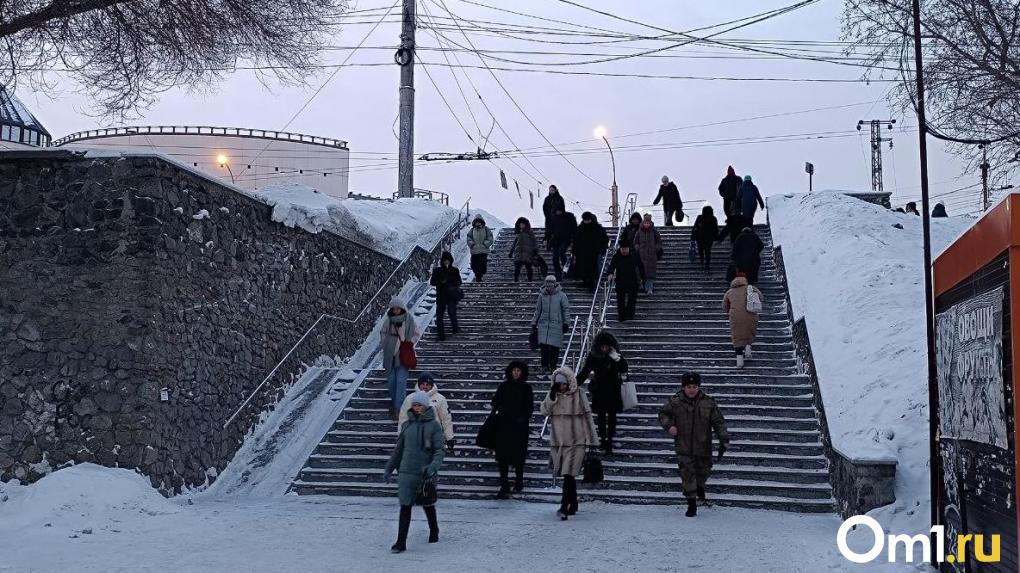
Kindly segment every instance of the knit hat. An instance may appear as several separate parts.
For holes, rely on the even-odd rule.
[[[544,281],[544,285],[548,286],[549,285],[555,285],[559,283],[554,275],[549,275],[545,277]]]
[[[420,390],[411,394],[411,404],[420,404],[426,407],[431,407],[431,401],[429,395],[425,392]]]
[[[730,165],[727,169],[727,175],[731,176],[735,175],[735,171],[733,167],[731,166]]]
[[[747,182],[751,182],[752,180],[752,179],[751,175],[745,175],[744,177],[744,181]]]
[[[398,296],[392,297],[388,308],[392,309],[393,308],[399,308],[407,310],[407,305],[404,299]]]
[[[690,385],[701,386],[701,378],[699,373],[693,372],[687,372],[682,375],[681,380],[682,386],[686,386]]]
[[[421,385],[423,383],[427,383],[431,385],[435,386],[435,380],[432,374],[426,371],[427,372],[422,372],[419,376],[417,380],[417,385]]]

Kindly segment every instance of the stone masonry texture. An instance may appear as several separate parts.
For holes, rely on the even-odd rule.
[[[320,356],[349,356],[364,340],[391,297],[407,279],[426,274],[436,253],[417,248],[358,323],[323,319],[234,423],[223,430],[223,423],[322,314],[354,318],[399,264],[392,258],[329,233],[312,234],[271,221],[271,206],[154,157],[118,157],[90,159],[66,152],[0,153],[0,479],[35,480],[50,468],[69,463],[89,462],[141,470],[165,494],[206,482],[208,470],[224,468],[261,412],[271,408],[302,368]],[[169,400],[161,401],[161,388],[167,388]]]

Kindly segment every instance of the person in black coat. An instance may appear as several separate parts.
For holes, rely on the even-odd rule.
[[[734,242],[732,250],[732,259],[734,272],[744,272],[747,276],[748,284],[757,284],[759,269],[761,261],[760,254],[764,248],[764,244],[751,227],[745,227]]]
[[[638,290],[645,282],[645,269],[640,257],[634,250],[630,242],[621,240],[618,247],[618,251],[614,255],[608,270],[608,275],[615,280],[617,299],[618,321],[623,322],[634,318]]]
[[[565,201],[555,185],[549,185],[548,194],[543,203],[543,212],[545,219],[545,234],[544,241],[547,247],[551,247],[551,240],[553,221],[555,214],[560,211],[566,211]]]
[[[719,193],[723,200],[723,215],[728,216],[733,213],[737,194],[744,180],[736,174],[733,167],[729,166],[727,170],[727,175],[722,179],[718,188]]]
[[[524,464],[527,457],[531,418],[534,411],[534,400],[532,387],[528,383],[528,366],[522,361],[514,360],[505,368],[505,379],[498,387],[491,403],[492,414],[496,416],[497,438],[495,457],[499,467],[500,479],[500,488],[496,499],[507,499],[511,493],[508,479],[509,467],[513,465],[515,472],[515,483],[512,491],[519,493],[523,491]]]
[[[586,211],[582,216],[582,220],[577,229],[573,244],[573,253],[575,260],[575,276],[581,280],[584,287],[590,292],[594,292],[599,270],[599,261],[605,254],[609,244],[609,237],[604,227],[598,223],[594,214]]]
[[[736,240],[743,228],[747,227],[752,224],[741,215],[734,212],[726,217],[725,224],[720,231],[717,240],[721,241],[729,236],[731,244]]]
[[[617,415],[624,409],[621,394],[622,376],[628,372],[627,361],[619,354],[619,345],[615,337],[607,331],[602,331],[594,339],[591,351],[578,374],[578,383],[583,383],[591,374],[595,374],[590,385],[592,401],[592,410],[596,415],[598,433],[603,451],[608,455],[613,454],[613,439],[616,431]]]
[[[562,279],[562,269],[567,260],[567,253],[575,237],[578,225],[574,214],[566,211],[560,211],[555,213],[552,221],[551,236],[551,244],[553,252],[553,264],[554,274],[558,282]]]
[[[642,222],[643,218],[641,214],[636,212],[630,216],[628,224],[622,231],[620,238],[621,239],[633,244],[634,240]]]
[[[711,206],[707,205],[703,207],[702,214],[696,218],[692,231],[692,235],[693,239],[697,244],[699,259],[705,271],[710,271],[712,247],[713,243],[718,239],[719,231],[718,222]]]
[[[441,342],[447,338],[444,325],[444,314],[448,314],[453,334],[459,333],[456,309],[461,296],[462,281],[459,269],[453,265],[454,260],[451,252],[443,252],[440,261],[440,266],[433,269],[430,282],[436,291],[436,320],[438,332],[438,338]]]
[[[936,218],[947,218],[948,216],[945,205],[941,202],[936,204],[931,213],[931,217]]]
[[[664,175],[657,195],[652,204],[657,206],[662,200],[664,210],[665,226],[673,226],[674,217],[678,215],[681,223],[683,219],[682,207],[683,206],[679,190],[674,183],[669,180],[668,176]]]

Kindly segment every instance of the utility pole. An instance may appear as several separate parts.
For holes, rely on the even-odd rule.
[[[858,131],[862,130],[862,126],[866,123],[870,125],[871,140],[872,170],[872,191],[876,193],[880,193],[884,191],[883,178],[882,161],[881,144],[888,141],[892,149],[892,138],[883,138],[881,135],[881,127],[886,126],[891,130],[896,122],[896,119],[891,120],[870,120],[866,121],[862,120],[858,122],[857,127]]]
[[[403,0],[401,44],[395,55],[395,60],[401,69],[399,91],[399,146],[398,169],[398,193],[400,197],[413,197],[414,143],[414,70],[416,15],[416,0]]]
[[[990,205],[989,189],[988,182],[988,174],[990,167],[987,158],[987,143],[983,143],[979,146],[982,151],[982,161],[980,165],[982,190],[982,201],[983,211],[987,211]]]

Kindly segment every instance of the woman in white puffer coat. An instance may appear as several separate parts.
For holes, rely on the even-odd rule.
[[[447,400],[443,395],[439,393],[433,375],[428,372],[422,372],[417,381],[417,388],[429,395],[437,420],[442,427],[448,451],[453,451],[454,445],[454,432],[452,420]],[[398,431],[408,419],[412,403],[410,394],[405,399],[399,412],[398,421]]]

